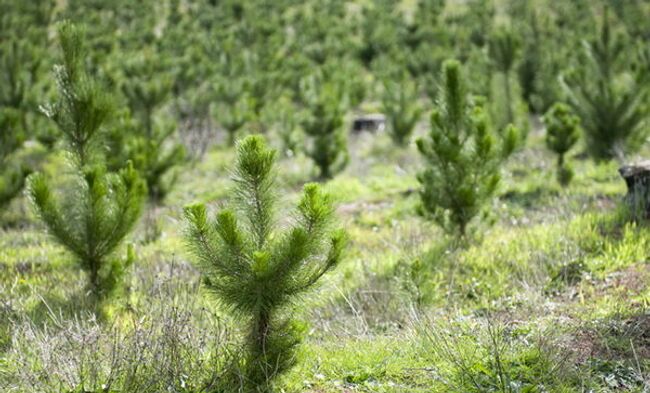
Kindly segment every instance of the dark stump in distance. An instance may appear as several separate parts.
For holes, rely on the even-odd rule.
[[[378,132],[384,129],[386,120],[384,114],[366,114],[368,115],[359,116],[354,120],[352,128],[352,132],[359,133],[364,131],[373,132]]]
[[[635,219],[642,218],[646,219],[650,218],[650,159],[633,164],[625,165],[619,168],[619,172],[625,181],[627,186],[628,192],[625,199],[629,206]]]

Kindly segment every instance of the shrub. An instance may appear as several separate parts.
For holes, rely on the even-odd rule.
[[[546,125],[546,143],[547,147],[558,155],[557,166],[557,177],[560,184],[565,186],[569,184],[573,176],[573,171],[570,166],[565,161],[565,155],[575,144],[579,137],[579,127],[580,119],[572,113],[571,109],[567,105],[560,103],[555,103],[543,117],[544,124]]]
[[[575,391],[574,382],[578,373],[571,365],[572,355],[566,348],[558,331],[499,320],[487,311],[481,311],[487,315],[478,320],[456,318],[444,323],[425,323],[419,329],[424,339],[422,345],[436,367],[439,376],[434,391],[480,393],[486,392],[513,393],[554,391],[565,392]]]
[[[42,316],[49,326],[58,327],[44,329],[43,324],[32,316],[10,313],[7,319],[0,319],[0,333],[5,321],[11,329],[11,344],[3,349],[0,365],[0,392],[92,392],[149,393],[172,392],[185,393],[214,391],[205,388],[224,370],[219,366],[227,360],[229,344],[226,324],[196,302],[193,269],[171,269],[169,278],[157,275],[142,281],[136,280],[139,292],[149,294],[137,298],[130,306],[137,317],[129,318],[128,328],[123,322],[103,323],[92,316],[79,311],[79,304],[71,304],[75,317],[67,317],[66,312],[55,312]],[[0,317],[7,315],[8,310],[0,309]]]
[[[348,161],[347,142],[347,136],[343,129],[344,101],[339,86],[333,83],[320,81],[310,86],[306,90],[304,98],[307,106],[307,113],[301,122],[302,128],[311,141],[311,145],[307,149],[306,153],[314,161],[320,172],[320,179],[328,179],[345,167]]]
[[[389,134],[395,143],[400,146],[408,144],[410,136],[412,135],[414,128],[422,113],[422,109],[417,102],[418,98],[417,89],[414,83],[408,80],[390,81],[385,82],[385,93],[383,99],[383,110],[388,119],[389,125]]]
[[[417,139],[417,145],[426,162],[426,168],[417,176],[422,188],[420,192],[421,200],[420,212],[431,217],[446,230],[461,237],[465,236],[468,225],[472,219],[484,210],[484,206],[494,195],[500,180],[499,170],[502,163],[512,152],[517,144],[518,135],[516,129],[510,126],[499,135],[491,129],[483,109],[479,104],[469,102],[460,64],[455,60],[445,61],[443,66],[441,87],[436,107],[431,116],[431,130],[428,137]]]
[[[291,317],[292,305],[327,272],[334,268],[340,259],[345,243],[345,234],[339,230],[333,230],[334,208],[331,198],[315,184],[307,184],[298,205],[293,225],[284,233],[276,233],[275,152],[267,149],[261,136],[249,136],[238,143],[234,174],[233,207],[219,212],[214,221],[208,221],[205,205],[194,205],[184,209],[189,225],[188,242],[202,272],[205,289],[234,315],[246,323],[247,334],[243,362],[245,391],[265,391],[270,381],[277,375],[289,369],[294,361],[293,350],[300,340],[300,327]]]
[[[649,89],[647,81],[649,70],[643,66],[634,71],[631,67],[626,52],[628,48],[619,35],[612,34],[607,10],[605,10],[601,29],[597,39],[590,42],[583,42],[584,49],[577,68],[563,75],[561,83],[569,104],[581,120],[588,152],[595,160],[608,160],[620,153],[638,150],[648,132],[645,125],[648,115],[645,102]]]
[[[78,28],[66,22],[59,27],[60,44],[63,54],[63,65],[55,67],[59,91],[59,101],[47,109],[47,114],[59,127],[67,144],[72,162],[73,181],[66,184],[61,201],[57,201],[44,175],[39,173],[28,177],[28,193],[37,213],[55,239],[73,255],[81,268],[88,273],[89,287],[96,300],[101,300],[117,286],[125,270],[133,260],[133,254],[130,248],[126,260],[115,257],[115,251],[132,228],[139,217],[147,187],[130,164],[118,173],[109,173],[105,168],[105,159],[97,148],[102,138],[103,126],[111,114],[110,97],[84,72],[81,63],[86,54],[82,45],[83,37]]]

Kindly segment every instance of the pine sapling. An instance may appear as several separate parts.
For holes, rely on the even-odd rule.
[[[227,134],[227,142],[229,146],[234,146],[236,141],[238,132],[243,128],[250,119],[251,115],[249,108],[249,103],[246,97],[242,97],[231,104],[226,102],[219,103],[215,108],[214,117],[225,130]]]
[[[294,113],[295,109],[292,103],[285,96],[276,102],[277,107],[274,110],[274,127],[277,137],[280,142],[280,150],[285,157],[292,157],[297,154],[303,141],[303,136],[298,123],[298,120]]]
[[[472,103],[468,98],[460,64],[453,60],[447,60],[443,66],[440,91],[436,106],[431,116],[431,130],[428,137],[417,139],[417,146],[426,163],[426,168],[417,176],[422,188],[420,193],[421,199],[420,213],[432,218],[447,231],[462,239],[466,234],[468,225],[474,217],[485,212],[485,205],[493,198],[500,180],[500,168],[505,159],[512,153],[518,142],[518,131],[512,126],[497,134],[489,125],[484,109],[478,103]]]
[[[150,136],[154,134],[156,111],[164,105],[170,97],[173,85],[173,81],[170,75],[164,72],[162,60],[156,52],[150,49],[146,49],[130,57],[123,67],[124,78],[122,85],[122,90],[126,98],[130,109],[135,118],[139,121],[145,135]]]
[[[20,115],[13,109],[8,108],[0,110],[0,207],[4,206],[12,200],[21,190],[24,184],[24,179],[27,174],[27,170],[17,163],[14,158],[16,152],[22,145],[24,139],[24,135],[20,126]]]
[[[173,85],[173,79],[161,69],[161,59],[154,51],[146,50],[126,64],[124,69],[125,77],[122,88],[129,104],[130,111],[134,116],[133,132],[128,134],[124,133],[124,143],[128,157],[146,181],[150,200],[157,202],[161,201],[173,186],[175,176],[167,177],[165,176],[184,161],[185,155],[184,147],[180,144],[172,141],[176,128],[176,123],[173,119],[157,116],[159,109],[169,100]]]
[[[520,29],[522,29],[524,33],[522,56],[521,62],[517,68],[517,74],[522,93],[522,97],[527,104],[530,110],[537,110],[536,96],[538,92],[539,81],[543,62],[542,40],[540,31],[537,20],[539,16],[534,11],[530,11],[525,20],[521,22],[526,25]]]
[[[81,31],[69,22],[63,22],[59,29],[60,44],[63,55],[63,64],[54,68],[59,90],[59,100],[53,105],[45,109],[47,114],[58,126],[65,140],[71,163],[71,180],[66,182],[60,196],[56,197],[44,174],[39,173],[29,176],[27,187],[28,193],[37,213],[53,237],[73,255],[77,263],[88,274],[88,287],[95,301],[103,300],[117,287],[126,269],[133,261],[133,252],[129,247],[126,260],[116,256],[116,251],[139,217],[146,192],[145,184],[131,165],[116,173],[107,172],[100,147],[105,125],[112,112],[111,99],[83,69],[82,62],[86,55]]]
[[[242,363],[244,373],[233,381],[238,387],[242,382],[245,392],[268,391],[270,382],[278,375],[288,370],[294,362],[294,350],[300,339],[300,327],[292,318],[293,307],[305,293],[339,262],[347,239],[344,232],[334,228],[335,211],[331,197],[316,184],[306,184],[288,230],[280,232],[277,214],[275,151],[268,149],[261,136],[249,136],[237,143],[237,156],[234,172],[233,206],[218,213],[213,221],[209,219],[204,205],[199,204],[185,208],[185,214],[189,224],[188,243],[202,272],[204,287],[224,307],[245,324],[246,335]]]
[[[513,102],[511,80],[511,72],[514,67],[520,43],[512,30],[502,27],[496,30],[489,39],[489,54],[494,66],[502,74],[503,80],[503,89],[505,96],[506,104],[506,124],[514,124]]]
[[[544,123],[546,127],[546,141],[547,147],[558,155],[557,164],[557,178],[559,183],[564,186],[569,184],[573,176],[573,171],[571,167],[565,160],[565,154],[577,143],[579,136],[579,127],[580,119],[571,111],[570,107],[562,103],[555,103],[543,117]]]
[[[521,59],[516,69],[522,98],[530,112],[545,113],[555,101],[558,94],[557,76],[560,59],[564,59],[566,55],[565,50],[555,46],[551,51],[552,42],[549,38],[553,31],[553,27],[545,13],[537,12],[534,8],[530,8],[518,17],[520,20],[518,29],[523,37]]]
[[[0,60],[0,84],[3,88],[0,92],[0,110],[11,109],[18,117],[18,122],[17,126],[24,132],[28,126],[28,115],[34,109],[30,102],[30,94],[34,88],[36,80],[42,61],[43,55],[31,42],[26,39],[13,36],[0,43],[0,52],[4,54]]]
[[[172,188],[176,180],[177,173],[173,170],[184,162],[186,156],[184,146],[178,143],[171,143],[170,139],[176,131],[174,123],[168,123],[166,124],[161,124],[156,128],[152,139],[147,139],[143,137],[135,138],[131,139],[130,148],[128,159],[132,161],[135,168],[141,175],[147,185],[149,200],[156,202],[162,201]]]
[[[336,173],[344,169],[348,162],[347,137],[343,129],[344,99],[339,87],[335,84],[320,81],[306,90],[305,99],[307,107],[307,112],[301,122],[302,128],[310,140],[310,145],[305,152],[315,163],[319,170],[320,179],[330,179]]]
[[[224,51],[217,60],[218,72],[211,86],[214,94],[214,105],[212,109],[212,115],[216,122],[223,127],[227,134],[227,141],[229,146],[234,146],[238,133],[247,122],[253,120],[255,107],[256,103],[246,90],[250,87],[249,81],[245,78],[241,76],[241,71],[245,66],[243,59],[235,56],[232,49],[233,43],[226,40]]]
[[[607,8],[603,15],[602,27],[598,38],[591,42],[583,42],[584,50],[576,68],[562,76],[560,81],[567,98],[567,102],[580,118],[588,153],[596,160],[607,160],[613,158],[618,154],[638,150],[648,133],[648,112],[647,99],[650,92],[649,74],[650,70],[646,67],[640,67],[635,70],[626,53],[629,49],[619,36],[611,31]]]
[[[409,143],[410,138],[417,123],[422,113],[422,109],[418,102],[417,88],[413,82],[405,78],[401,81],[388,81],[384,84],[385,88],[385,93],[383,99],[383,110],[387,117],[389,124],[389,134],[395,143],[400,146],[404,146]]]

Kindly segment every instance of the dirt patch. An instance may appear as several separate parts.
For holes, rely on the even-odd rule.
[[[640,263],[628,267],[620,271],[612,273],[604,280],[599,285],[599,291],[604,292],[613,290],[619,293],[620,297],[627,298],[637,296],[646,289],[648,284],[650,281],[650,264]],[[631,306],[636,306],[635,304],[631,304]]]
[[[362,201],[357,201],[359,202],[354,202],[342,204],[337,208],[338,213],[343,214],[353,215],[358,214],[363,211],[364,212],[368,212],[388,209],[393,206],[393,202],[381,201],[374,202]]]

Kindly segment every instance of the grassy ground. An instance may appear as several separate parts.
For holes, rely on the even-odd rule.
[[[307,297],[295,316],[309,322],[308,335],[300,351],[298,365],[277,383],[279,392],[572,392],[647,391],[650,374],[650,297],[648,257],[650,234],[645,226],[628,223],[620,204],[626,188],[617,173],[617,163],[598,164],[575,157],[576,180],[566,189],[559,188],[553,177],[553,157],[545,150],[540,130],[530,133],[527,146],[507,164],[499,198],[492,206],[493,225],[479,224],[473,243],[454,252],[441,230],[414,214],[418,199],[415,175],[421,164],[414,145],[402,150],[392,146],[387,135],[350,135],[351,165],[325,186],[337,197],[339,216],[353,240],[343,263],[314,296]],[[196,392],[237,346],[237,326],[201,295],[198,273],[192,266],[183,244],[181,206],[201,200],[216,209],[228,195],[228,168],[233,160],[233,149],[214,146],[200,163],[185,166],[164,206],[150,210],[133,236],[139,257],[130,274],[126,293],[107,310],[110,322],[96,321],[85,305],[82,274],[70,264],[69,256],[45,235],[22,199],[15,201],[2,219],[5,225],[0,237],[0,388],[10,392],[62,391],[111,391],[159,391],[158,386],[175,386],[176,391]],[[281,195],[289,207],[314,169],[307,159],[300,156],[280,161]],[[61,166],[61,158],[50,158],[45,169],[54,174]]]

